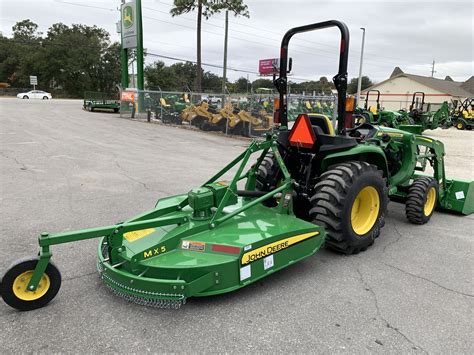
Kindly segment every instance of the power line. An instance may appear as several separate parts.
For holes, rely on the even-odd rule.
[[[148,16],[143,16],[144,18],[164,23],[180,27],[187,28],[195,30],[195,28],[190,26],[185,25]],[[276,47],[268,43],[261,42],[253,40],[246,39],[234,36],[228,36],[230,38],[248,43],[254,43],[263,46],[271,47],[276,49]],[[335,58],[337,55],[337,51],[335,51],[333,56],[328,55],[324,55],[320,53],[316,53],[293,49],[292,52],[314,56],[323,56],[331,58]],[[375,66],[385,68],[390,67],[388,68],[393,68],[393,65],[384,65],[371,63],[367,63],[368,66]],[[222,37],[224,35],[222,33],[218,33],[206,30],[202,30],[202,32]],[[270,40],[277,41],[277,40],[267,38]],[[251,33],[246,34],[253,36]],[[260,36],[260,38],[266,38],[264,37]],[[309,48],[308,46],[304,48]],[[331,53],[326,51],[324,52]],[[302,47],[301,45],[298,46]]]
[[[100,9],[110,11],[120,11],[117,9],[113,9],[97,6],[82,4],[75,3],[61,0],[54,0],[60,3],[65,4],[83,7],[90,8]],[[165,23],[183,28],[187,28],[195,30],[195,28],[193,27],[164,20],[149,16],[142,16],[144,18]],[[272,45],[267,43],[246,39],[233,36],[228,37],[234,39],[241,41],[253,43],[273,48],[276,48]],[[319,53],[314,53],[298,50],[293,49],[292,51],[297,53],[322,56],[319,52],[332,53],[332,52],[326,50],[318,49]],[[372,66],[384,68],[392,68],[394,65],[387,65],[371,63],[371,59],[367,59],[367,66]],[[220,36],[224,35],[221,33],[217,33],[206,30],[201,31],[210,34]],[[169,13],[147,7],[145,8],[159,13],[163,13],[169,15]],[[248,33],[243,31],[233,30],[235,32],[241,33],[250,36],[254,37],[254,34]],[[309,41],[304,39],[296,38],[296,40],[312,43],[316,43],[318,42]],[[222,28],[223,27],[217,25],[204,22],[206,25],[210,25],[215,27]],[[262,38],[270,40],[279,42],[280,41],[275,39],[259,36]],[[313,48],[298,45],[299,47],[308,48],[313,51]],[[323,56],[332,58],[332,56],[327,55],[323,55]],[[258,27],[252,26],[248,26],[253,28],[258,29]],[[334,48],[332,46],[320,43],[321,45],[325,45]],[[158,1],[169,6],[170,4]],[[194,21],[190,19],[184,18],[182,19],[189,20]],[[232,21],[232,23],[239,24],[236,22]],[[337,51],[334,51],[334,52],[336,56]],[[270,32],[265,30],[263,31]]]
[[[60,0],[54,0],[54,1],[59,3],[72,5],[82,7],[100,9],[110,11],[121,11],[117,8],[118,9],[113,9],[107,8],[91,5],[82,4],[76,3]]]
[[[254,29],[274,35],[280,37],[277,39],[271,39],[279,41],[283,34],[279,33],[275,33],[275,31],[271,31],[262,27],[254,26],[248,24],[244,24],[234,21],[229,20],[230,23],[240,26],[243,26]],[[292,40],[296,41],[305,42],[310,44],[328,47],[333,51],[338,51],[338,45],[330,45],[325,43],[309,40],[302,38],[296,37]],[[368,54],[372,57],[384,58],[396,64],[400,64],[400,61],[409,62],[406,58],[389,57],[378,54],[374,54],[366,51],[366,54]],[[148,7],[143,7],[149,10],[169,15],[169,12],[159,10]],[[254,36],[256,34],[240,31],[233,29],[234,32],[236,32]],[[215,16],[215,15],[208,20],[215,20],[224,21],[224,19]],[[206,21],[205,24],[211,26],[222,28],[222,27],[217,25],[211,24]],[[182,19],[195,22],[195,19],[186,18],[181,16]],[[156,1],[166,5],[171,6],[171,4],[160,1]],[[356,50],[352,50],[351,52],[360,54],[360,51]],[[333,53],[326,50],[325,52]],[[265,38],[269,39],[268,37],[260,37]],[[397,61],[392,60],[397,58]]]
[[[187,28],[195,30],[195,28],[193,27],[168,21],[145,15],[141,17],[148,19],[161,22],[172,25],[184,28]],[[100,9],[110,11],[119,11],[113,9],[90,5],[80,4],[64,1],[55,0],[58,2],[71,5],[92,8]],[[267,43],[241,38],[234,36],[229,36],[229,38],[252,43],[269,47],[276,48],[272,45]],[[383,65],[371,63],[368,63],[369,66],[375,66],[384,68],[388,67],[392,68],[392,65]],[[293,50],[293,52],[304,54],[314,55],[317,53],[313,53],[299,50]],[[169,13],[147,7],[143,7],[149,10],[169,15]],[[206,30],[201,31],[210,34],[220,36],[224,35],[221,33],[217,33]],[[254,34],[248,33],[243,31],[233,30],[235,32],[250,36],[254,36]],[[204,22],[206,25],[210,25],[215,27],[222,28],[222,27],[217,25]],[[259,36],[262,38],[270,40],[279,42],[280,41],[275,39]],[[303,46],[299,45],[299,47],[308,48],[313,51],[313,48]],[[319,51],[323,51],[327,53],[331,53],[330,51],[318,49]],[[311,43],[313,42],[302,39],[298,39],[307,42]],[[194,22],[194,20],[183,18],[186,20],[190,20]],[[331,56],[325,55],[326,58]],[[370,58],[366,61],[370,62]],[[232,23],[236,23],[233,20]],[[321,55],[319,52],[317,55]]]
[[[167,59],[184,62],[189,62],[195,64],[197,64],[197,62],[189,59],[180,58],[176,57],[159,54],[153,53],[148,52],[147,55]],[[257,72],[243,69],[239,69],[231,67],[227,67],[228,70],[239,72],[242,72],[250,74],[254,74],[258,75],[259,73]],[[200,63],[204,66],[222,69],[224,67],[223,66],[215,64],[207,63]]]

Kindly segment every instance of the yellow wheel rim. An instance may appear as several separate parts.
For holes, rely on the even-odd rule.
[[[457,126],[458,129],[461,129],[462,128],[462,124],[460,123],[458,123]]]
[[[30,270],[25,272],[24,272],[14,279],[13,286],[12,285],[14,295],[18,298],[24,301],[32,301],[36,300],[40,298],[46,294],[50,286],[50,280],[48,275],[44,273],[37,287],[36,291],[27,291],[27,287],[30,280],[33,275],[34,270]]]
[[[372,229],[378,217],[380,206],[380,198],[377,190],[371,186],[367,186],[360,191],[354,200],[351,211],[351,222],[352,228],[357,235],[364,235]]]
[[[436,200],[436,189],[433,187],[431,187],[428,191],[426,201],[424,207],[424,212],[425,216],[429,216],[432,212],[434,208]]]

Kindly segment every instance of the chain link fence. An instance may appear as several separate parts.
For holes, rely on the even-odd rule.
[[[129,118],[160,122],[164,124],[177,125],[184,125],[205,131],[214,131],[229,135],[235,135],[249,137],[257,137],[273,130],[274,126],[273,120],[275,107],[274,103],[276,95],[267,93],[235,94],[152,91],[128,90],[121,93],[120,116],[124,118]],[[335,116],[336,96],[324,96],[290,95],[288,99],[288,114],[290,122],[295,120],[299,113],[314,113],[325,114],[332,120]]]

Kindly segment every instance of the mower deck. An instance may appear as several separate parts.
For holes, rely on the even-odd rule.
[[[123,261],[112,265],[108,262],[107,248],[103,248],[105,237],[100,243],[98,269],[105,283],[117,294],[137,303],[165,307],[178,308],[188,297],[214,295],[235,290],[313,254],[321,247],[325,234],[323,228],[289,215],[275,213],[273,208],[257,205],[239,214],[216,228],[195,232],[206,227],[209,221],[199,221],[192,218],[193,210],[187,206],[179,213],[187,216],[188,222],[180,225],[175,224],[164,227],[149,228],[123,234],[123,253],[119,254]],[[223,211],[223,216],[245,205],[246,201],[241,196],[235,205],[226,207]],[[184,195],[166,199],[157,204],[157,210],[173,201],[177,204],[188,196]]]

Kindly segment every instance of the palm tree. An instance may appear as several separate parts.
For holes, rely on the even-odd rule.
[[[214,14],[226,10],[232,12],[236,16],[241,15],[249,18],[249,14],[247,5],[243,4],[243,0],[211,1],[213,0],[174,0],[173,3],[174,7],[170,11],[172,17],[177,16],[197,10],[197,59],[196,92],[202,92],[201,81],[202,83],[201,46],[201,34],[202,16],[208,19]]]

